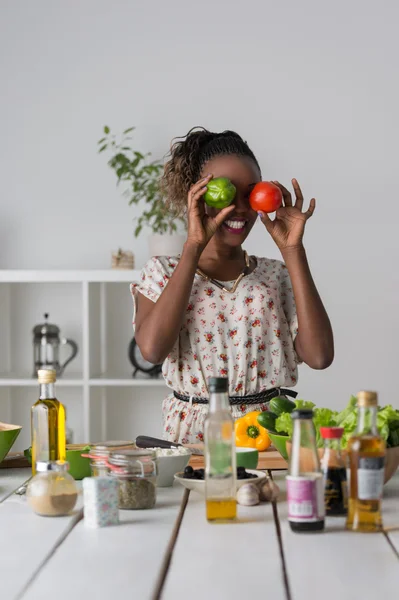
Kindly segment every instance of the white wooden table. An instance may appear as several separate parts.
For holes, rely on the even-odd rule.
[[[218,525],[206,523],[203,498],[195,493],[188,494],[180,487],[158,489],[157,507],[149,511],[120,511],[120,525],[92,531],[85,527],[80,507],[69,517],[45,518],[34,515],[27,504],[26,499],[12,493],[29,477],[29,470],[17,469],[0,473],[0,532],[1,537],[0,586],[2,600],[106,600],[120,598],[179,600],[244,600],[263,597],[275,600],[370,600],[376,597],[396,597],[399,589],[399,472],[384,489],[384,522],[387,532],[376,534],[357,534],[344,531],[344,519],[328,519],[325,533],[296,535],[290,531],[286,518],[287,513],[284,492],[278,504],[262,504],[256,507],[239,507],[238,523]],[[284,474],[276,472],[272,475],[284,491]]]

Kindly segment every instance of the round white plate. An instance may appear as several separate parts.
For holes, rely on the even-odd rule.
[[[205,480],[188,479],[184,478],[182,473],[175,473],[175,480],[188,489],[192,491],[195,491],[203,495],[205,491]],[[255,474],[258,476],[257,479],[251,479],[237,480],[236,485],[237,489],[246,483],[253,483],[257,485],[263,480],[266,479],[266,474],[262,471],[256,470],[246,469],[247,473]]]

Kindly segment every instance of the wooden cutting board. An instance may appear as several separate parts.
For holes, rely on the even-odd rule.
[[[282,457],[278,451],[274,449],[270,449],[259,453],[258,469],[283,470],[287,469],[287,464],[286,460]],[[189,463],[194,469],[204,468],[204,457],[199,455],[192,455]],[[199,449],[203,449],[203,445],[186,445],[189,447],[194,447]]]

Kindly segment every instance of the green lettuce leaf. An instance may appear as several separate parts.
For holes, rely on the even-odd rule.
[[[313,411],[313,422],[315,427],[316,433],[316,442],[318,447],[322,447],[324,443],[320,433],[320,427],[331,427],[336,426],[336,417],[338,413],[327,408],[315,408]]]
[[[352,395],[350,400],[348,404],[345,409],[337,414],[336,418],[336,422],[337,426],[343,426],[342,424],[349,415],[353,413],[354,409],[356,409],[357,401],[356,397]]]
[[[306,401],[301,399],[294,401],[297,409],[312,409],[316,406],[315,405],[314,403],[310,401]]]
[[[284,433],[288,434],[290,438],[292,437],[293,425],[291,415],[290,413],[283,413],[276,419],[275,423],[275,427],[276,431],[280,433]]]

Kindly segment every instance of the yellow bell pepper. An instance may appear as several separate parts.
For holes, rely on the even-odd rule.
[[[271,445],[271,441],[265,428],[264,428],[257,422],[257,418],[261,411],[252,411],[241,417],[235,421],[235,431],[236,447],[246,447],[255,448],[259,451],[264,451]]]

